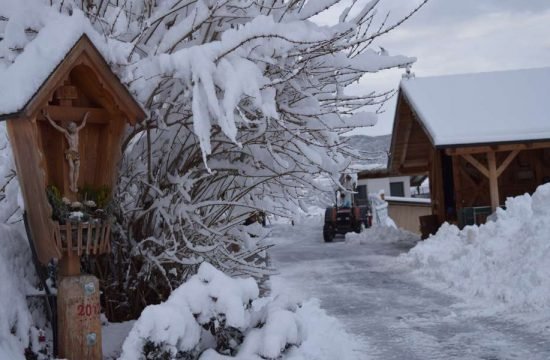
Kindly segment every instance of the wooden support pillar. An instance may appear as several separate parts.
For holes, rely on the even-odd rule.
[[[470,154],[465,154],[461,156],[478,170],[482,174],[489,179],[489,185],[491,204],[492,211],[494,212],[500,203],[498,181],[499,176],[503,173],[519,152],[519,149],[515,149],[509,153],[505,159],[497,169],[496,155],[495,151],[490,151],[486,153],[487,161],[487,167],[486,167]]]
[[[536,151],[534,155],[535,167],[535,174],[536,184],[542,184],[543,182],[544,171],[543,170],[544,166],[542,157],[543,155],[543,151]]]
[[[447,220],[446,219],[443,188],[443,178],[442,167],[441,154],[439,150],[435,150],[433,153],[431,168],[431,174],[430,182],[434,182],[433,186],[434,192],[431,197],[432,197],[432,208],[435,215],[437,215],[438,221],[440,224]]]
[[[463,207],[463,197],[462,174],[462,170],[461,159],[456,156],[452,156],[453,176],[454,187],[455,195],[455,208],[457,212]]]
[[[494,213],[498,207],[500,202],[499,198],[498,179],[496,160],[495,152],[487,152],[489,183],[491,204],[491,208]]]
[[[482,174],[487,177],[489,177],[490,176],[488,170],[475,158],[471,155],[467,154],[468,155],[463,155],[463,158],[467,161],[473,166]]]
[[[405,134],[405,141],[403,147],[403,149],[400,161],[400,166],[403,166],[405,162],[407,155],[408,147],[411,133],[413,125],[413,120],[414,122],[412,115],[411,116],[410,122],[407,128]]]
[[[72,252],[70,250],[67,255],[65,254],[58,264],[58,275],[61,277],[71,276],[75,276],[80,275],[80,257],[73,254],[69,255]]]

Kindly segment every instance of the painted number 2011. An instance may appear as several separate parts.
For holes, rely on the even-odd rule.
[[[81,304],[77,306],[77,312],[78,316],[84,316],[99,315],[100,313],[100,305],[98,304],[89,304],[83,305],[85,304]]]

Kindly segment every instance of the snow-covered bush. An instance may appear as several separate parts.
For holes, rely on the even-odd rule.
[[[114,191],[118,207],[111,261],[95,266],[104,269],[104,294],[118,314],[137,315],[145,304],[162,301],[205,260],[231,274],[249,274],[259,277],[271,272],[262,261],[265,248],[261,237],[242,225],[257,211],[283,215],[291,214],[308,191],[316,187],[313,178],[323,174],[335,182],[349,164],[352,153],[338,137],[352,127],[372,125],[376,119],[374,112],[393,93],[350,95],[346,89],[368,73],[412,63],[415,59],[370,49],[371,43],[400,23],[376,16],[377,1],[357,2],[342,10],[337,6],[340,1],[172,0],[157,1],[79,0],[0,0],[0,80],[11,79],[16,72],[10,71],[29,48],[43,54],[46,65],[52,47],[69,48],[72,41],[85,31],[150,115],[149,119],[130,130],[122,144],[123,158],[118,186]],[[320,26],[310,19],[329,8],[337,12],[333,26]]]
[[[339,2],[274,2],[270,5],[254,1],[178,1],[150,9],[153,15],[141,12],[153,25],[143,26],[135,16],[133,5],[119,7],[142,31],[135,39],[138,44],[132,55],[140,59],[131,67],[130,84],[153,115],[150,122],[134,132],[128,142],[132,147],[123,164],[120,199],[130,237],[124,244],[143,238],[132,251],[139,265],[139,279],[154,274],[156,290],[148,289],[149,283],[138,282],[131,287],[146,288],[146,293],[157,295],[159,287],[174,288],[205,259],[228,273],[260,276],[267,272],[264,264],[248,262],[264,250],[261,236],[250,237],[242,225],[252,212],[259,211],[289,216],[301,205],[299,201],[315,186],[313,175],[325,174],[336,182],[340,172],[349,165],[348,153],[337,135],[353,126],[372,124],[375,116],[361,110],[382,100],[389,94],[360,97],[347,95],[344,89],[367,72],[410,63],[413,59],[400,56],[382,56],[364,46],[379,35],[364,28],[374,13],[374,3],[341,16],[341,21],[333,26],[319,26],[308,19]]]
[[[550,308],[550,232],[550,184],[540,185],[532,197],[528,194],[508,199],[506,203],[506,210],[497,209],[497,219],[480,226],[468,226],[461,230],[452,225],[444,224],[437,233],[419,244],[403,257],[416,268],[415,272],[435,284],[438,288],[447,290],[471,302],[482,302],[486,308],[496,311],[511,309],[525,311]]]
[[[327,316],[319,310],[316,303],[307,303],[306,309],[290,302],[281,297],[271,298],[260,298],[256,282],[251,278],[244,279],[230,278],[207,263],[203,263],[196,274],[172,293],[166,302],[146,307],[124,342],[121,360],[156,359],[194,359],[207,360],[236,358],[249,360],[294,358],[299,359],[312,352],[312,344],[308,344],[304,350],[299,349],[309,336],[316,344],[318,353],[315,359],[331,359],[321,344],[317,331],[327,331],[327,323],[333,327],[334,321],[327,321]],[[333,345],[337,339],[330,339],[327,333],[325,341]],[[310,326],[316,322],[319,330]]]

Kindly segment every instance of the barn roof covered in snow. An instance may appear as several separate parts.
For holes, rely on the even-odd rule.
[[[430,170],[436,149],[440,150],[444,149],[446,154],[471,153],[540,147],[550,144],[550,68],[542,68],[483,73],[406,79],[401,82],[398,97],[393,128],[388,168],[392,174],[423,174]]]
[[[400,91],[402,97],[408,104],[418,120],[426,131],[433,145],[437,147],[446,147],[473,144],[500,143],[533,140],[550,139],[550,67],[542,68],[456,75],[408,79],[401,82]],[[396,112],[396,120],[400,114]]]

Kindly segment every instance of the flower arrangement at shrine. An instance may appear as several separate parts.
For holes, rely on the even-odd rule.
[[[72,201],[66,197],[63,197],[58,188],[54,186],[49,186],[46,190],[47,195],[52,211],[52,219],[62,224],[69,222],[74,223],[83,222],[106,221],[111,217],[112,209],[110,198],[110,189],[105,186],[96,189],[86,186],[78,192],[79,201]]]
[[[97,255],[108,251],[110,247],[109,237],[110,232],[112,209],[110,197],[110,188],[103,186],[95,189],[87,185],[78,191],[79,201],[72,201],[62,196],[60,191],[54,186],[50,186],[45,190],[52,210],[52,219],[55,225],[54,237],[61,253],[73,252],[80,256],[84,253],[88,255]]]

